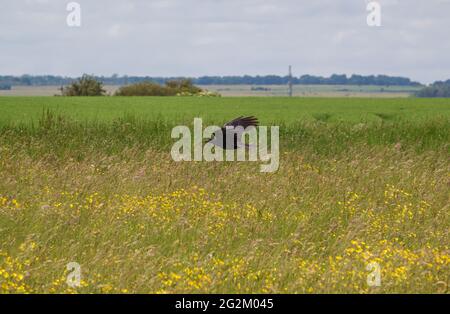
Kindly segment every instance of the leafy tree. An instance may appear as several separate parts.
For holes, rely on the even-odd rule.
[[[62,89],[62,95],[65,96],[104,96],[106,91],[103,88],[103,83],[97,80],[92,76],[83,73],[83,76],[68,86]]]

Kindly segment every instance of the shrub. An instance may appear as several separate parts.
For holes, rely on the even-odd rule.
[[[120,87],[115,93],[116,96],[173,96],[177,94],[176,90],[173,90],[165,86],[150,82],[141,82],[143,83],[138,83],[130,85]]]
[[[168,81],[163,85],[158,84],[151,82],[145,82],[124,86],[118,89],[115,93],[116,96],[184,96],[221,96],[216,93],[212,93],[202,89],[194,85],[191,80],[187,79],[182,79],[180,80],[174,80]]]
[[[197,94],[203,91],[202,89],[194,85],[190,79],[184,79],[180,80],[174,80],[168,81],[166,82],[166,86],[171,89],[176,90],[177,93],[186,93]]]
[[[438,98],[436,97],[442,98],[446,98],[450,97],[450,84],[446,83],[435,83],[418,91],[416,94],[417,97],[425,97]]]
[[[83,73],[83,76],[74,82],[70,85],[62,88],[62,95],[65,96],[103,96],[106,92],[103,88],[103,83],[97,80],[92,76]]]

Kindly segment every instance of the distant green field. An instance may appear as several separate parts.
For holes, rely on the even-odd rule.
[[[354,85],[302,85],[293,85],[293,95],[303,97],[360,97],[381,98],[386,97],[391,98],[408,97],[418,91],[421,87],[401,86],[380,86],[366,85],[362,86]],[[208,85],[201,87],[209,90],[218,92],[225,96],[276,96],[280,97],[287,96],[288,93],[286,85]]]
[[[47,109],[57,114],[66,115],[74,119],[82,121],[88,120],[109,121],[131,115],[150,120],[162,119],[177,122],[191,121],[193,117],[201,117],[209,121],[222,122],[240,115],[256,115],[262,123],[277,122],[287,123],[320,120],[326,122],[346,121],[356,123],[361,122],[403,120],[413,121],[434,118],[450,118],[450,99],[432,99],[398,98],[394,99],[374,98],[285,98],[278,97],[264,98],[257,97],[211,98],[167,97],[73,97],[69,98],[57,97],[0,97],[0,125],[20,122],[25,123],[38,120]]]
[[[361,86],[355,85],[305,85],[293,85],[293,96],[308,97],[353,97],[376,98],[403,98],[408,97],[418,91],[422,87],[404,86],[383,86],[365,85]],[[199,85],[201,88],[217,92],[224,96],[229,97],[255,96],[256,97],[284,97],[288,95],[288,89],[287,85],[247,85]],[[48,96],[61,95],[60,86],[13,86],[11,90],[0,90],[0,96]],[[105,85],[104,87],[107,93],[111,95],[121,86],[117,85]]]

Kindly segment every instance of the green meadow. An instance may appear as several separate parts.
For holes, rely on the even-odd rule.
[[[450,99],[382,98],[283,98],[111,97],[0,97],[0,293],[324,293],[447,293],[450,269],[450,192]],[[261,125],[280,125],[280,169],[274,173],[260,173],[260,162],[174,162],[170,155],[172,128],[179,124],[192,125],[194,116],[203,118],[205,124],[219,124],[243,115],[253,115],[259,118]],[[73,278],[66,266],[72,262],[80,264],[81,280],[78,286],[69,286],[66,278]]]
[[[170,97],[36,97],[0,97],[0,124],[8,123],[37,121],[44,110],[49,110],[55,113],[69,116],[80,121],[89,120],[108,121],[128,115],[133,115],[148,119],[161,118],[176,122],[191,120],[195,117],[200,117],[218,122],[222,122],[240,115],[256,115],[262,123],[277,122],[289,123],[315,120],[361,122],[389,120],[404,120],[413,121],[450,116],[450,99],[427,99],[405,98],[396,99],[364,98],[287,98],[279,97],[264,98],[260,97],[206,98]]]

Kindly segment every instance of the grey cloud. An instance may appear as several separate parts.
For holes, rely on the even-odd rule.
[[[172,0],[129,1],[111,0],[79,0],[82,10],[82,28],[69,28],[66,24],[66,4],[71,1],[53,0],[3,0],[0,15],[0,74],[44,74],[79,75],[83,72],[108,75],[114,73],[137,75],[183,75],[284,74],[288,64],[292,64],[297,75],[306,73],[324,75],[335,73],[347,73],[404,75],[425,82],[450,78],[450,42],[447,34],[450,27],[450,0],[379,0],[382,6],[382,28],[371,28],[366,25],[366,0]]]

